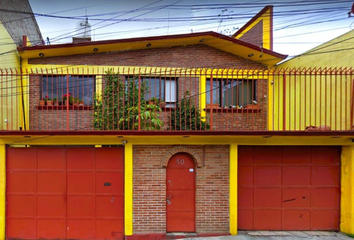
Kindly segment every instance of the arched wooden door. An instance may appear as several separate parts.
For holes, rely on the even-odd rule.
[[[166,214],[167,222],[167,232],[195,232],[195,165],[193,159],[187,153],[179,153],[170,158],[167,168],[167,183],[166,202],[167,210]]]

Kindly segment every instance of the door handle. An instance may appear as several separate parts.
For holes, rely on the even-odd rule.
[[[166,201],[169,206],[171,203],[170,199],[171,199],[172,196],[171,195],[167,197],[166,196]]]

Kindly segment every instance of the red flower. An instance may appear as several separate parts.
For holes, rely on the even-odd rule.
[[[48,99],[48,95],[44,95],[46,96],[44,97]]]

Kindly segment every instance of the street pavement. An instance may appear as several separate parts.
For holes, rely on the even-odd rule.
[[[191,238],[193,237],[183,239],[206,240],[354,240],[354,239],[348,236],[341,233],[334,232],[316,231],[257,231],[253,231],[247,232],[241,231],[235,236],[229,236],[213,237]]]

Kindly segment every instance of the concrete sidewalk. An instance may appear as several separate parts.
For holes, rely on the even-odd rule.
[[[256,231],[246,232],[240,231],[237,236],[224,236],[218,237],[192,238],[186,238],[184,239],[207,240],[354,240],[354,239],[341,233],[334,232],[316,231]]]

